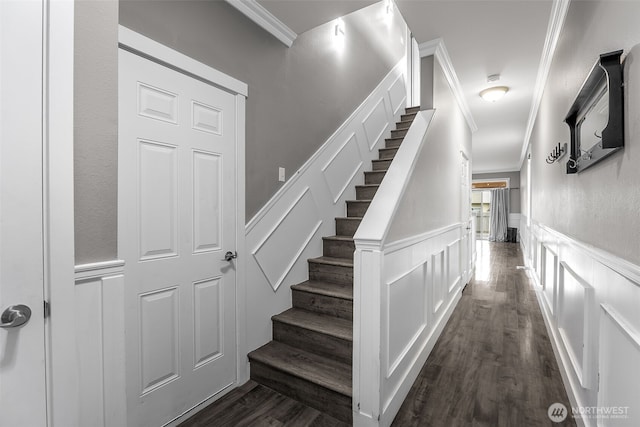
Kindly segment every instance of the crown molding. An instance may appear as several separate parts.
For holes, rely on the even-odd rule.
[[[434,55],[439,62],[443,70],[448,83],[467,122],[471,132],[476,132],[478,128],[473,117],[470,109],[466,101],[463,90],[452,63],[442,37],[419,44],[419,48],[420,58],[424,57]]]
[[[288,47],[291,47],[298,35],[285,24],[272,14],[255,0],[227,0],[225,1],[234,7],[258,25],[278,39]]]
[[[531,107],[520,156],[520,166],[523,163],[529,144],[530,139],[541,102],[558,41],[564,24],[570,3],[570,0],[554,0],[552,6],[546,35],[541,58],[539,65],[533,96]]]

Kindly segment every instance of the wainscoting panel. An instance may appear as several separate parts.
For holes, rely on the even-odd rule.
[[[390,130],[403,112],[405,100],[404,82],[405,64],[403,59],[388,74],[346,121],[336,130],[298,171],[288,171],[288,180],[270,200],[246,225],[246,246],[251,255],[247,258],[246,273],[247,349],[251,351],[271,340],[271,316],[291,307],[290,286],[308,279],[307,259],[320,256],[322,252],[322,236],[335,235],[335,217],[346,216],[345,200],[355,200],[355,185],[363,184],[363,171],[370,169],[371,161],[377,158],[377,148],[384,147],[384,138],[390,137]],[[403,89],[399,99],[398,87]]]
[[[295,263],[316,233],[322,223],[319,214],[319,208],[309,188],[307,186],[261,243],[257,245],[253,251],[253,256],[274,291],[278,289],[294,263]]]
[[[460,269],[460,240],[458,239],[447,246],[447,262],[448,266],[447,271],[448,288],[447,291],[449,293],[453,292],[460,284],[461,280]]]
[[[629,416],[638,416],[638,389],[640,382],[640,334],[630,326],[629,322],[607,304],[600,304],[600,344],[599,365],[600,383],[597,402],[599,407],[606,408],[620,408],[620,412],[625,413]],[[620,425],[635,425],[622,418],[618,420],[602,420],[598,424],[599,426]]]
[[[541,278],[542,280],[542,287],[544,291],[544,297],[551,314],[555,316],[556,312],[558,275],[558,257],[556,253],[546,245],[543,245],[543,262]]]
[[[79,390],[81,391],[79,409],[79,426],[126,426],[125,375],[124,320],[124,290],[123,261],[99,263],[76,266],[75,299],[77,306],[75,327],[77,340]]]
[[[622,417],[583,416],[578,418],[578,424],[589,427],[640,425],[640,413],[637,409],[640,394],[640,330],[640,267],[604,251],[576,240],[533,220],[528,227],[526,217],[522,216],[520,226],[525,263],[532,268],[536,260],[536,244],[542,244],[543,266],[542,271],[528,270],[536,286],[538,299],[571,404],[575,409],[594,407],[621,412]],[[553,282],[557,283],[555,293],[551,292]]]
[[[444,250],[432,255],[432,275],[433,279],[432,290],[433,297],[432,298],[432,314],[438,314],[443,304],[444,299],[447,294],[446,288],[448,284],[447,282],[445,270],[445,250]]]

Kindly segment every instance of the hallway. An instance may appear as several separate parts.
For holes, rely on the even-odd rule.
[[[463,296],[394,421],[393,426],[507,426],[576,425],[570,417],[561,424],[551,423],[547,415],[548,406],[558,401],[570,407],[535,294],[525,273],[515,267],[523,264],[520,245],[480,241],[478,245],[478,254],[475,275],[463,292]],[[181,427],[206,426],[330,426],[345,425],[251,381],[182,423]]]

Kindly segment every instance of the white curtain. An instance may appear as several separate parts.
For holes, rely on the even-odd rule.
[[[507,236],[509,197],[509,189],[493,189],[491,192],[490,226],[489,235],[489,241],[504,242]]]

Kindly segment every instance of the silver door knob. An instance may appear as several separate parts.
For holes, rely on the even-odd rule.
[[[20,305],[13,305],[7,308],[2,314],[0,318],[0,328],[13,328],[21,326],[29,321],[31,314],[31,310],[28,306],[19,304]]]
[[[230,261],[237,258],[237,253],[236,251],[232,252],[233,251],[227,251],[225,254],[224,261]]]

